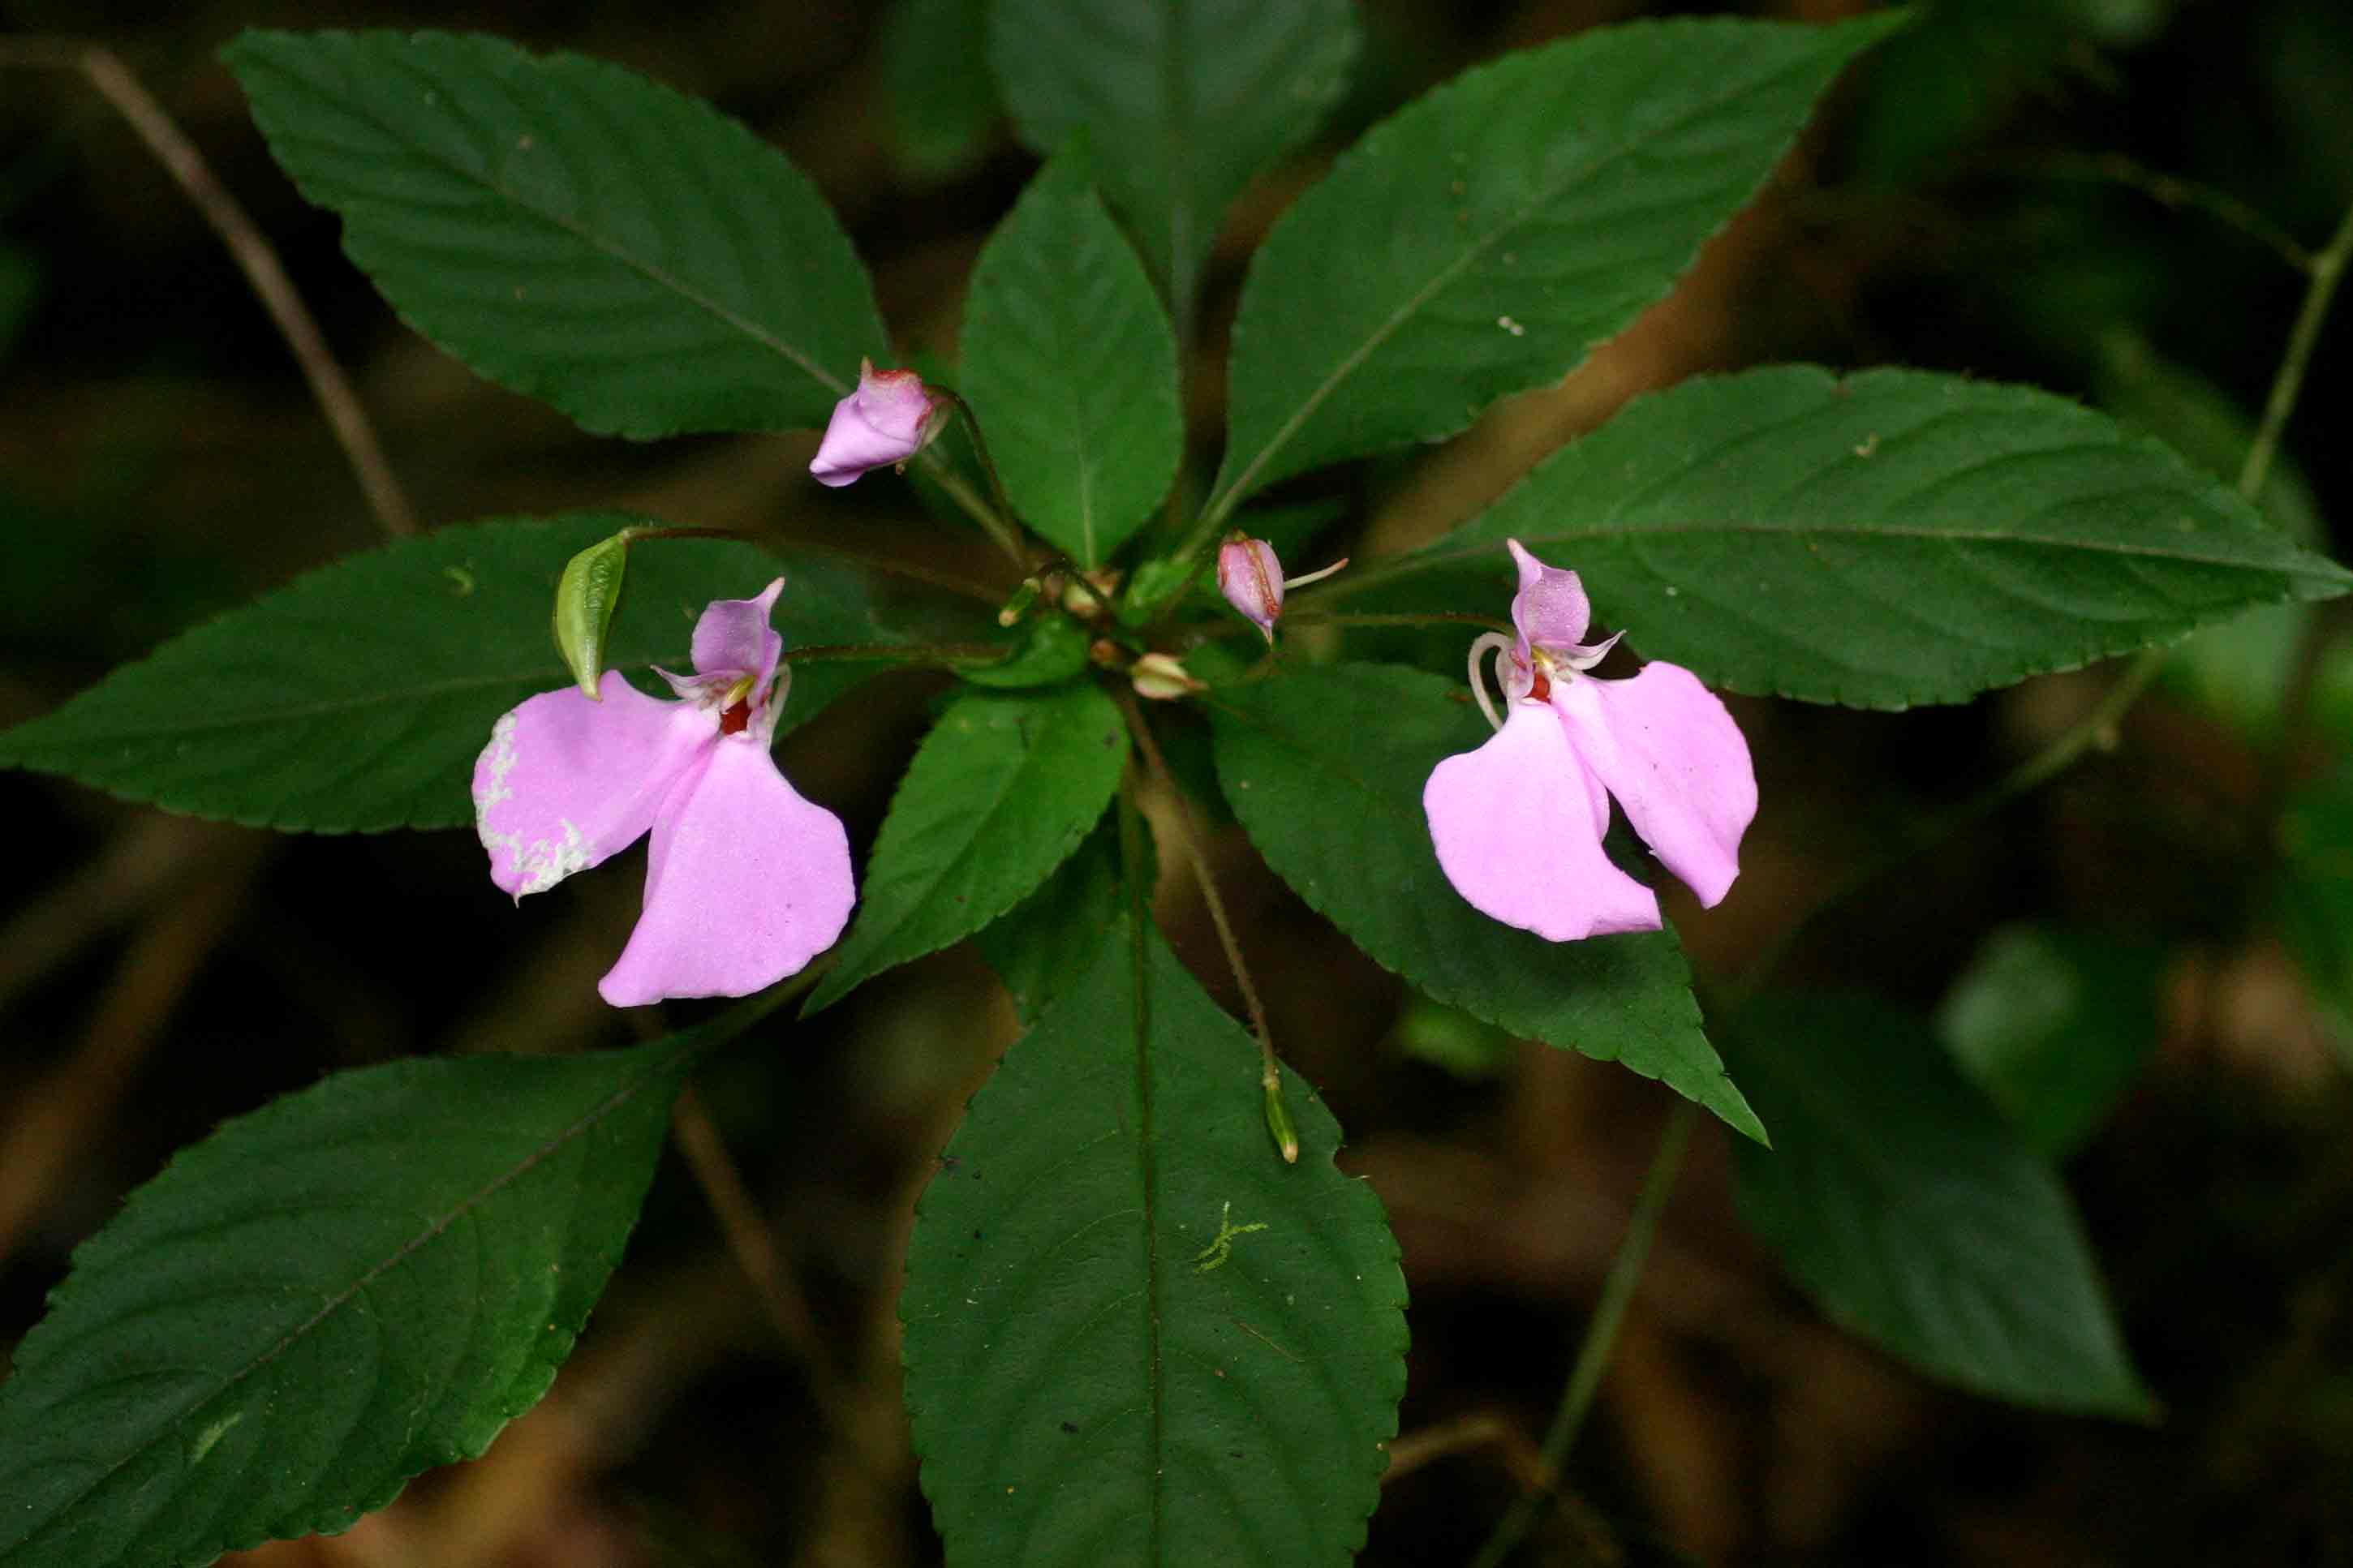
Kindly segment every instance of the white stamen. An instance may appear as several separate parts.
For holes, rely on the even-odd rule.
[[[1486,656],[1492,652],[1498,659],[1509,656],[1514,641],[1501,633],[1492,632],[1482,636],[1472,644],[1469,656],[1470,682],[1475,698],[1492,730],[1500,731],[1504,723],[1489,697],[1482,666]],[[1497,678],[1498,688],[1509,693],[1500,674]]]
[[[1350,563],[1348,558],[1342,559],[1313,573],[1286,579],[1282,585],[1286,591],[1321,581],[1345,568]]]

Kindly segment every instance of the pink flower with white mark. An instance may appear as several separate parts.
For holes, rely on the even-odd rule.
[[[652,834],[641,917],[617,962],[599,983],[599,994],[614,1006],[642,1005],[669,997],[748,995],[797,972],[840,934],[855,899],[846,832],[834,814],[800,797],[776,768],[769,746],[790,680],[776,679],[784,640],[768,624],[784,581],[778,577],[755,599],[712,602],[691,635],[692,676],[659,672],[680,700],[649,698],[611,669],[602,674],[596,700],[573,687],[533,697],[498,720],[472,775],[478,829],[496,885],[516,898],[540,891]]]
[[[1555,942],[1661,927],[1656,895],[1614,866],[1601,848],[1613,795],[1651,851],[1710,908],[1721,900],[1736,877],[1738,842],[1757,810],[1757,792],[1748,749],[1728,710],[1688,670],[1653,660],[1631,679],[1603,680],[1588,674],[1618,639],[1582,646],[1590,610],[1577,573],[1542,565],[1515,541],[1506,541],[1519,568],[1520,586],[1511,606],[1516,638],[1489,633],[1472,645],[1473,690],[1497,733],[1474,752],[1442,760],[1426,784],[1423,801],[1439,861],[1457,892],[1483,913]],[[1490,652],[1508,657],[1501,674],[1506,710],[1500,722],[1489,703],[1482,667]]]
[[[851,483],[873,468],[902,463],[915,455],[935,437],[954,408],[949,395],[926,386],[915,371],[902,369],[876,371],[870,360],[862,360],[858,387],[837,404],[809,469],[819,483],[837,488]]]

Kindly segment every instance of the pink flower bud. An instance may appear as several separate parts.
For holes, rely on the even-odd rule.
[[[1281,563],[1269,542],[1237,533],[1229,537],[1219,552],[1217,572],[1219,590],[1234,609],[1258,626],[1271,646],[1274,623],[1282,612],[1285,586]]]
[[[948,395],[929,388],[912,369],[876,371],[870,361],[861,361],[859,387],[837,404],[810,468],[818,482],[836,488],[848,485],[871,469],[903,462],[920,451],[943,427],[953,406]]]

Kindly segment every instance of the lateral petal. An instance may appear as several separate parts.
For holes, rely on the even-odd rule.
[[[1666,867],[1708,907],[1721,901],[1738,873],[1738,844],[1757,808],[1757,796],[1750,753],[1729,710],[1689,670],[1654,660],[1630,679],[1581,679],[1554,683],[1550,699],[1575,752],[1618,801],[1635,829]]]
[[[707,762],[678,783],[654,822],[641,917],[620,957],[599,983],[599,994],[615,1006],[641,1005],[666,998],[749,995],[797,972],[836,940],[849,917],[855,897],[846,831],[834,814],[800,797],[778,771],[765,744],[728,736],[712,747]]]
[[[1438,858],[1451,883],[1470,904],[1493,918],[1555,942],[1576,941],[1591,935],[1660,929],[1662,920],[1654,894],[1611,864],[1601,846],[1609,808],[1599,784],[1572,752],[1560,722],[1543,705],[1514,702],[1503,729],[1474,752],[1446,758],[1432,770],[1422,798]]]
[[[615,669],[602,675],[596,701],[573,687],[532,697],[500,719],[476,764],[472,783],[479,838],[490,855],[492,881],[514,898],[540,891],[626,847],[647,831],[662,799],[704,744],[716,739],[716,720],[687,704],[662,701],[638,692]]]

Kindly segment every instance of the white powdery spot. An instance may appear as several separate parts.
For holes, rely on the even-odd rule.
[[[519,867],[524,877],[517,896],[544,890],[575,872],[588,867],[596,857],[594,844],[585,839],[575,826],[567,819],[559,820],[565,837],[559,844],[539,839],[519,856]]]
[[[491,807],[512,797],[505,781],[516,763],[517,716],[511,710],[494,723],[489,750],[487,776],[479,783],[474,793],[479,826],[486,845],[491,840],[486,819]]]

